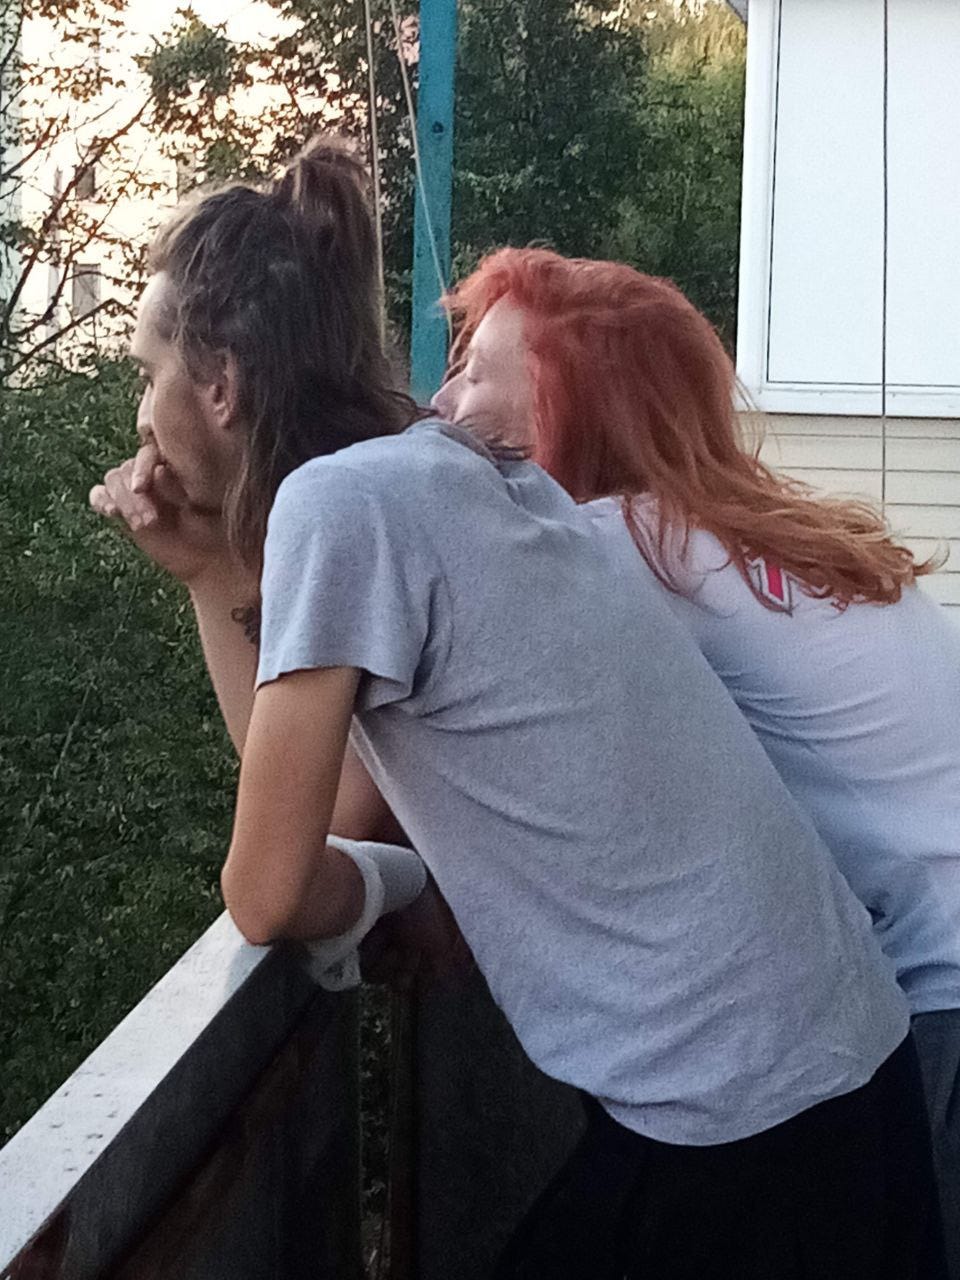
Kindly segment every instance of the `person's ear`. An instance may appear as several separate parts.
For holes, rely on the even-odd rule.
[[[208,377],[201,392],[205,416],[211,426],[228,432],[235,426],[239,413],[239,371],[236,359],[232,352],[218,352],[212,363]]]

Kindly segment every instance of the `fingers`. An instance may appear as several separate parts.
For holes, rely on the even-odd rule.
[[[148,436],[138,451],[133,461],[130,486],[135,493],[145,492],[150,488],[154,471],[159,465],[161,460],[159,450],[152,436]]]
[[[134,460],[129,458],[127,461],[107,472],[104,478],[103,487],[106,492],[106,500],[114,509],[114,514],[123,520],[132,531],[136,531],[156,523],[159,513],[157,506],[153,500],[145,494],[135,493],[132,487]]]
[[[115,518],[118,514],[118,510],[110,498],[104,485],[99,484],[92,487],[89,494],[88,501],[90,506],[95,513],[108,518]]]

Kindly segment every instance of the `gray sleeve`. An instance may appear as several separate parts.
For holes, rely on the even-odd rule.
[[[361,703],[367,709],[402,700],[413,691],[428,636],[435,573],[422,538],[408,522],[401,503],[385,488],[374,488],[362,473],[319,459],[294,471],[280,486],[269,520],[262,581],[262,622],[257,687],[293,670],[340,666],[358,667],[370,677],[362,686]]]

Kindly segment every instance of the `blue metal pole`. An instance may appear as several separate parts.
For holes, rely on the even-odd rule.
[[[411,363],[411,389],[415,398],[425,403],[442,382],[447,356],[447,324],[438,303],[443,284],[449,283],[451,262],[450,237],[453,148],[453,122],[457,16],[457,0],[420,0],[419,93],[417,111],[417,134],[424,187],[417,184],[415,207]]]

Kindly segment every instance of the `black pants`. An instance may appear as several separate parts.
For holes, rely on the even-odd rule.
[[[953,1009],[919,1014],[913,1020],[913,1031],[918,1053],[932,1131],[934,1160],[939,1190],[950,1280],[960,1280],[960,1010]]]
[[[671,1146],[646,1139],[615,1123],[592,1099],[587,1099],[588,1129],[577,1150],[531,1210],[498,1265],[495,1280],[946,1280],[927,1125],[913,1041],[909,1037],[863,1088],[818,1105],[773,1129],[741,1141],[710,1147]]]

